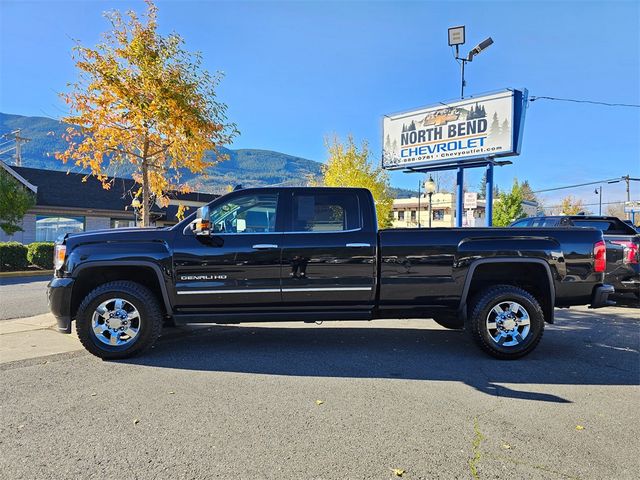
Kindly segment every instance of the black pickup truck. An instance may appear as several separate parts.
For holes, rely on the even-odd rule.
[[[607,266],[605,276],[605,282],[613,286],[616,293],[632,293],[640,299],[640,235],[633,226],[613,216],[577,215],[570,216],[549,216],[531,217],[519,220],[511,224],[511,227],[525,228],[577,227],[597,228],[602,231],[607,249]]]
[[[70,333],[73,318],[81,342],[92,353],[107,360],[129,357],[153,345],[164,324],[225,323],[268,321],[370,320],[380,318],[431,318],[447,328],[466,328],[481,348],[499,359],[519,358],[533,350],[542,337],[545,322],[554,322],[554,307],[590,304],[593,308],[607,305],[613,288],[603,282],[607,254],[601,231],[594,229],[508,229],[490,228],[378,229],[373,198],[368,190],[356,188],[260,188],[235,191],[219,198],[171,228],[109,230],[68,235],[58,241],[55,248],[55,274],[48,287],[49,303],[61,332]]]

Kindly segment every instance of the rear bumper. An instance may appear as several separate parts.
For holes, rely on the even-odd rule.
[[[595,287],[592,294],[591,303],[588,307],[593,309],[598,308],[615,305],[615,301],[609,300],[609,296],[613,294],[615,291],[613,286],[605,284]]]
[[[47,294],[49,307],[51,312],[57,320],[57,330],[62,333],[71,333],[71,317],[70,313],[71,297],[74,279],[70,278],[53,278],[47,286]]]

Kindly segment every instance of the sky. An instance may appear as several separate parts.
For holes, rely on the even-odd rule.
[[[478,94],[508,87],[527,88],[531,95],[640,105],[640,1],[435,2],[369,2],[175,1],[158,1],[161,32],[177,32],[185,39],[187,49],[203,53],[205,69],[225,72],[218,99],[229,105],[229,116],[242,132],[231,147],[268,149],[320,161],[326,161],[325,137],[352,133],[357,141],[368,140],[374,155],[371,161],[380,162],[382,117],[386,114],[458,98],[460,89],[459,68],[447,43],[447,27],[466,24],[467,41],[463,54],[489,35],[496,42],[466,67],[467,93]],[[0,0],[0,112],[58,118],[67,112],[58,95],[77,76],[70,55],[74,38],[86,45],[95,45],[109,25],[101,14],[108,9],[143,11],[143,1],[16,1]],[[509,188],[514,178],[527,181],[536,190],[630,175],[640,178],[640,108],[609,107],[538,99],[527,110],[521,156],[512,158],[513,165],[496,168],[496,181],[501,188]],[[579,195],[597,213],[598,198],[593,186],[544,194],[546,205],[554,206],[566,194]],[[420,175],[392,172],[392,185],[416,189]],[[624,199],[624,183],[604,184],[603,203]],[[479,184],[481,170],[468,170],[465,181],[472,187]],[[640,200],[640,182],[631,182],[632,197]]]

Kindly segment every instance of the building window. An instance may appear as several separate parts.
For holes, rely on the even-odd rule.
[[[405,218],[404,213],[406,212],[402,211],[398,211],[398,220],[403,221],[404,221],[404,216]]]
[[[134,220],[124,219],[113,219],[112,217],[110,224],[111,228],[124,228],[135,227],[136,225]]]
[[[436,210],[433,210],[432,215],[433,220],[444,220],[444,210],[440,209]]]
[[[47,216],[36,216],[36,241],[55,241],[58,236],[68,233],[72,233],[83,232],[85,227],[85,217]]]
[[[410,217],[411,221],[416,221],[416,211],[414,210],[413,209],[410,213]]]

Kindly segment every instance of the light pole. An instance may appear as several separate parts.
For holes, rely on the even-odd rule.
[[[428,180],[424,184],[424,189],[428,196],[429,202],[428,206],[429,228],[433,227],[432,226],[432,196],[434,192],[435,194],[436,189],[436,185],[433,179],[430,175]]]
[[[466,62],[472,62],[474,57],[494,43],[491,37],[487,38],[470,50],[466,58],[459,56],[459,46],[465,44],[465,26],[456,26],[448,29],[448,39],[449,45],[455,47],[455,59],[460,62],[461,70],[461,98],[464,99],[464,89],[466,84],[464,75]]]
[[[599,195],[599,215],[602,215],[602,185],[599,186],[599,187],[595,189],[594,193]]]
[[[421,204],[421,190],[422,182],[423,181],[419,180],[418,185],[418,192],[417,213],[417,222],[418,228],[421,228],[420,214]]]
[[[140,201],[137,197],[132,200],[131,205],[134,211],[134,226],[137,227],[138,215],[139,210],[141,206],[141,202]]]

